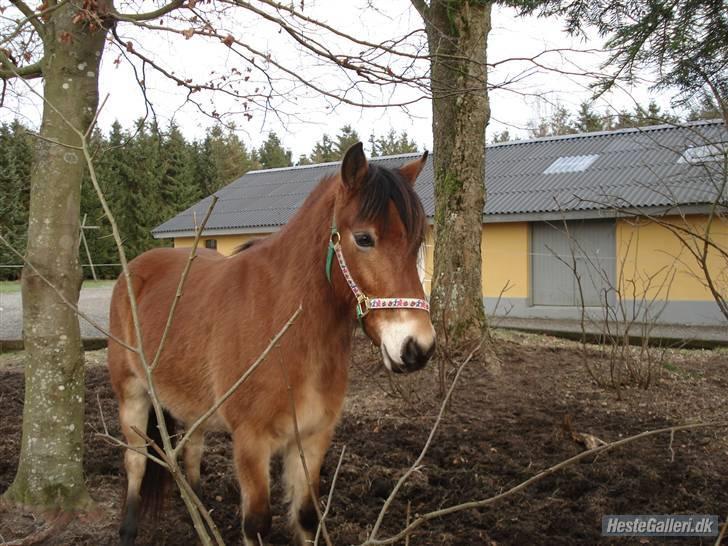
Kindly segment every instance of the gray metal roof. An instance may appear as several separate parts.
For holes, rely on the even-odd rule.
[[[680,160],[686,149],[716,143],[728,143],[728,128],[720,121],[690,123],[683,126],[664,125],[606,132],[588,133],[495,144],[487,146],[485,220],[540,219],[546,213],[568,213],[572,216],[619,208],[697,205],[713,202],[717,198],[718,179],[724,166],[721,161],[696,164]],[[215,193],[219,200],[207,224],[205,234],[261,231],[269,231],[286,223],[322,177],[337,170],[340,163],[328,163],[318,165],[251,171]],[[160,238],[192,234],[206,212],[212,198],[208,197],[154,229],[154,236]],[[433,171],[431,158],[417,181],[416,187],[428,216],[434,214]],[[372,158],[371,162],[392,168],[397,167],[419,154]],[[584,161],[583,156],[596,156],[594,160]]]

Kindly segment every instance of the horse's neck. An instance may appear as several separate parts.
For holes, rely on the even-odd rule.
[[[303,315],[325,326],[329,333],[334,334],[331,329],[351,329],[345,303],[336,301],[333,290],[325,275],[326,250],[329,237],[335,197],[335,182],[327,181],[307,200],[299,211],[271,242],[271,256],[275,264],[280,264],[280,292],[300,301],[303,307]]]

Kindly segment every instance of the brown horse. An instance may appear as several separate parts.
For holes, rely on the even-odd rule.
[[[204,430],[228,430],[233,437],[235,466],[242,493],[244,542],[258,544],[258,536],[265,537],[271,526],[269,499],[269,462],[274,453],[282,453],[292,523],[301,542],[311,539],[319,524],[299,454],[288,387],[292,389],[296,419],[314,491],[318,496],[320,467],[342,410],[354,330],[358,317],[365,332],[381,350],[386,367],[397,373],[422,369],[434,350],[435,338],[417,268],[417,253],[424,237],[425,215],[413,185],[428,155],[393,170],[368,164],[360,142],[347,151],[339,174],[322,179],[286,227],[229,258],[202,249],[194,260],[170,331],[153,378],[162,405],[173,418],[188,426],[206,412],[247,369],[300,304],[303,312],[266,359],[190,440],[184,451],[185,474],[196,490],[199,485]],[[155,355],[189,250],[157,248],[130,262],[132,285],[138,304],[145,354]],[[144,448],[144,443],[131,427],[154,433],[156,426],[143,369],[137,355],[110,341],[108,355],[109,374],[119,402],[121,428],[128,444]],[[141,503],[153,495],[146,456],[128,449],[125,454],[128,488],[120,534],[123,545],[135,543]],[[123,275],[113,288],[110,331],[130,345],[136,343],[126,285]]]

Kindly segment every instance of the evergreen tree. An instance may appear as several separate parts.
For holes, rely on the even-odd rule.
[[[721,119],[722,113],[713,95],[704,92],[689,104],[686,119],[690,121]]]
[[[392,128],[385,136],[376,137],[372,134],[369,139],[372,157],[396,155],[410,153],[414,153],[418,151],[418,147],[415,141],[409,137],[406,131],[402,131],[399,135]]]
[[[593,110],[589,102],[582,102],[576,115],[576,119],[574,127],[577,132],[585,133],[586,132],[597,132],[605,129],[604,123],[602,117]]]
[[[312,164],[313,163],[308,157],[306,154],[300,154],[297,162],[297,166],[308,165]]]
[[[159,183],[160,195],[166,215],[170,217],[184,210],[202,198],[199,188],[194,182],[194,170],[190,150],[184,137],[176,124],[171,123],[161,142],[161,155],[162,159]]]
[[[119,262],[118,253],[112,237],[110,227],[105,216],[101,205],[88,173],[85,173],[82,181],[80,209],[82,220],[85,216],[85,226],[90,226],[82,230],[97,277],[106,278],[113,278],[120,273],[120,268],[101,266],[95,264],[110,264]],[[107,199],[111,198],[107,183],[109,177],[104,168],[103,151],[108,145],[102,133],[97,129],[93,133],[89,143],[96,156],[94,163],[97,178]],[[85,248],[82,244],[80,258],[83,265],[82,270],[85,278],[91,278],[92,274]],[[112,127],[112,132],[121,130],[121,126],[116,122]]]
[[[136,123],[135,131],[130,134],[116,124],[112,128],[107,144],[98,166],[100,183],[107,195],[123,238],[127,255],[131,258],[153,247],[162,244],[151,236],[151,229],[170,218],[168,206],[163,200],[162,179],[164,172],[161,156],[161,144],[157,125],[148,126],[140,119]]]
[[[620,80],[634,80],[639,72],[645,69],[654,70],[657,76],[656,87],[677,89],[684,100],[697,97],[709,90],[718,100],[724,120],[728,123],[728,22],[725,0],[631,0],[623,2],[607,0],[506,0],[506,4],[513,6],[525,13],[539,11],[541,15],[556,15],[564,18],[569,33],[581,35],[589,28],[595,29],[606,40],[605,47],[611,54],[602,67],[607,71],[599,85],[602,90],[610,89]]]
[[[220,126],[216,125],[209,129],[201,146],[196,143],[191,145],[193,150],[192,155],[196,157],[195,162],[196,172],[202,174],[202,179],[197,181],[202,188],[204,195],[209,195],[238,178],[249,171],[257,169],[261,166],[255,157],[250,153],[245,145],[234,132],[234,128],[229,128],[225,134]],[[205,156],[201,157],[195,148],[200,147]]]
[[[341,159],[336,149],[334,143],[328,135],[324,134],[320,142],[316,143],[310,155],[309,163],[317,164],[337,161]]]
[[[292,151],[284,149],[278,136],[274,132],[270,132],[266,141],[260,147],[258,153],[258,160],[261,164],[261,168],[266,169],[292,166]]]
[[[358,134],[351,126],[347,124],[342,127],[337,137],[337,141],[334,147],[337,156],[333,161],[340,161],[343,157],[346,151],[353,145],[360,141],[360,138]]]
[[[220,186],[217,168],[214,157],[214,151],[213,138],[211,135],[211,130],[208,130],[204,139],[200,141],[196,141],[191,144],[190,152],[193,158],[193,170],[194,180],[200,191],[204,195],[209,195],[215,192]]]
[[[0,232],[17,251],[24,253],[25,249],[30,186],[30,173],[33,154],[31,139],[24,127],[17,120],[9,124],[0,124]],[[22,260],[4,245],[0,243],[0,265],[20,265]],[[20,268],[0,268],[0,280],[19,279]]]
[[[498,143],[508,142],[512,140],[509,130],[507,128],[502,131],[496,132],[491,139],[491,143],[495,144]]]

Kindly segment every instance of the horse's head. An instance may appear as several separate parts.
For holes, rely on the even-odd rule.
[[[368,164],[361,143],[357,143],[346,152],[342,164],[334,211],[335,226],[329,250],[328,271],[339,269],[343,274],[334,276],[334,285],[338,294],[348,302],[360,318],[365,332],[381,349],[385,365],[394,372],[407,372],[421,369],[432,355],[435,345],[435,336],[417,267],[418,253],[424,241],[426,218],[423,207],[414,189],[414,184],[427,159],[427,152],[420,158],[393,170]]]

